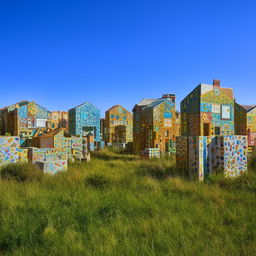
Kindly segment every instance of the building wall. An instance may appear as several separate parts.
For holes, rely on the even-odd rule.
[[[177,127],[177,121],[179,123],[179,119],[177,120],[177,114],[176,109],[175,100],[170,98],[163,98],[155,101],[150,105],[141,107],[136,105],[133,110],[133,121],[134,125],[133,129],[134,139],[133,137],[134,151],[138,153],[146,148],[159,148],[161,153],[170,152],[176,152],[173,149],[176,136],[179,132],[179,127]],[[160,104],[156,104],[157,101]]]
[[[235,104],[235,134],[238,135],[247,135],[247,112],[243,107],[236,103]]]
[[[1,136],[0,139],[0,166],[3,165],[11,163],[23,162],[27,162],[28,161],[27,154],[27,149],[21,149],[20,146],[20,138],[18,137]]]
[[[194,177],[202,181],[207,175],[217,173],[222,173],[226,176],[230,177],[234,177],[239,175],[247,171],[247,136],[182,136],[177,138],[177,158],[176,160],[178,168],[185,170],[190,177]]]
[[[71,135],[77,136],[86,136],[87,131],[84,131],[84,128],[89,127],[93,127],[93,131],[92,131],[95,137],[95,141],[100,141],[100,111],[95,107],[89,103],[85,103],[73,109],[69,110],[69,131]]]
[[[5,127],[2,130],[2,134],[9,134],[15,136],[19,136],[21,145],[26,146],[26,140],[31,139],[34,134],[38,128],[46,128],[46,123],[51,117],[51,112],[40,106],[34,102],[26,102],[28,103],[17,104],[10,106],[1,111],[2,121],[2,127]]]
[[[47,126],[51,129],[64,128],[66,133],[67,131],[68,133],[68,112],[60,111],[52,111],[51,114],[51,118],[48,122]]]
[[[128,143],[133,141],[133,132],[132,128],[133,124],[132,115],[128,110],[119,105],[118,105],[111,108],[107,111],[105,113],[105,128],[106,126],[105,132],[105,136],[104,136],[106,143],[111,143],[109,144],[115,143],[119,143],[118,141],[122,140],[122,143]],[[117,133],[116,133],[114,128],[118,126],[124,126],[126,127],[126,131],[127,132],[123,133],[124,137],[116,137]],[[118,135],[121,136],[121,134]]]
[[[251,110],[247,113],[247,124],[246,131],[247,129],[248,140],[249,146],[256,146],[256,108],[255,108]]]
[[[194,136],[227,135],[235,135],[234,118],[234,99],[232,95],[232,89],[221,88],[220,86],[216,86],[208,85],[201,84],[194,89],[181,103],[181,136]],[[207,133],[205,132],[207,129]]]
[[[137,105],[136,105],[133,110],[133,150],[135,153],[140,154],[140,152],[146,148],[146,141],[145,130],[143,126],[142,125],[142,117],[143,119],[142,107]]]

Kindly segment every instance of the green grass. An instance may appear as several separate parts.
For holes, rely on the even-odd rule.
[[[237,179],[223,179],[223,177],[211,177],[204,183],[189,181],[179,176],[175,169],[175,162],[171,159],[153,160],[148,162],[142,161],[135,156],[118,154],[111,152],[104,151],[94,154],[90,163],[77,163],[70,165],[69,171],[53,176],[40,176],[35,168],[36,176],[32,171],[27,171],[28,167],[21,167],[21,180],[16,166],[14,171],[3,169],[1,173],[0,188],[0,255],[78,255],[101,256],[116,255],[120,256],[147,255],[204,255],[256,255],[256,174],[252,172]]]

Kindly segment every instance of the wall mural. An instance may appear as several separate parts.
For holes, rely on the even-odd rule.
[[[96,142],[100,141],[100,110],[95,107],[91,104],[87,102],[69,110],[69,131],[71,135],[74,135],[85,136],[89,133],[93,134]]]
[[[133,131],[132,115],[130,112],[123,107],[119,105],[115,105],[105,112],[105,124],[104,139],[108,144],[117,143],[128,143],[133,141],[133,136],[132,129]]]

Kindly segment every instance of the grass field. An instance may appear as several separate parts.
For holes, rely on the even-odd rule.
[[[145,162],[133,156],[118,154],[104,151],[95,155],[90,163],[76,163],[70,166],[69,171],[53,176],[43,175],[34,167],[27,165],[10,167],[1,171],[0,190],[0,255],[80,255],[101,256],[116,255],[120,256],[147,255],[204,255],[256,255],[256,174],[252,171],[248,174],[233,180],[213,177],[204,183],[189,181],[176,174],[174,162],[170,159],[156,160]]]

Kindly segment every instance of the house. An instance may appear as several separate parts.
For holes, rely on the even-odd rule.
[[[177,149],[176,160],[177,168],[185,172],[191,177],[195,177],[200,180],[204,180],[207,175],[215,173],[222,173],[226,176],[233,177],[237,176],[247,171],[247,137],[242,135],[235,136],[234,117],[234,112],[235,106],[233,93],[233,89],[229,88],[221,88],[219,80],[214,80],[212,85],[204,84],[199,84],[181,103],[181,136],[177,137]]]
[[[125,143],[125,144],[133,141],[132,126],[132,114],[126,109],[120,105],[116,105],[108,109],[105,113],[105,129],[104,138],[106,142],[108,145],[112,145],[114,143]]]
[[[189,135],[194,136],[226,135],[235,135],[234,122],[234,102],[233,89],[229,88],[224,88],[220,87],[220,80],[214,80],[213,85],[203,84],[199,84],[181,103],[181,135],[185,136]]]
[[[51,118],[51,112],[44,108],[39,105],[33,101],[31,102],[26,101],[22,101],[13,105],[0,109],[0,113],[1,133],[2,135],[19,136],[20,140],[21,146],[26,146],[28,141],[32,138],[38,128],[47,128],[47,123]]]
[[[100,110],[91,104],[87,102],[84,103],[74,108],[73,108],[68,111],[69,127],[69,131],[70,135],[77,136],[85,137],[88,133],[92,133],[94,137],[95,142],[99,142],[100,140]]]
[[[143,100],[134,106],[133,111],[133,130],[134,152],[139,153],[146,148],[159,148],[161,153],[170,152],[175,152],[174,148],[173,143],[176,139],[176,135],[178,134],[179,127],[176,126],[180,122],[176,120],[179,116],[176,110],[176,104],[175,100],[176,98],[174,94],[164,94],[161,98],[154,100],[151,99]]]
[[[48,120],[47,127],[51,129],[53,129],[64,128],[66,135],[68,132],[68,112],[62,111],[52,111],[51,114],[51,118],[52,119]]]
[[[246,135],[248,138],[248,144],[251,148],[251,146],[256,146],[256,105],[241,105],[237,103],[235,103],[235,131],[237,135]]]

